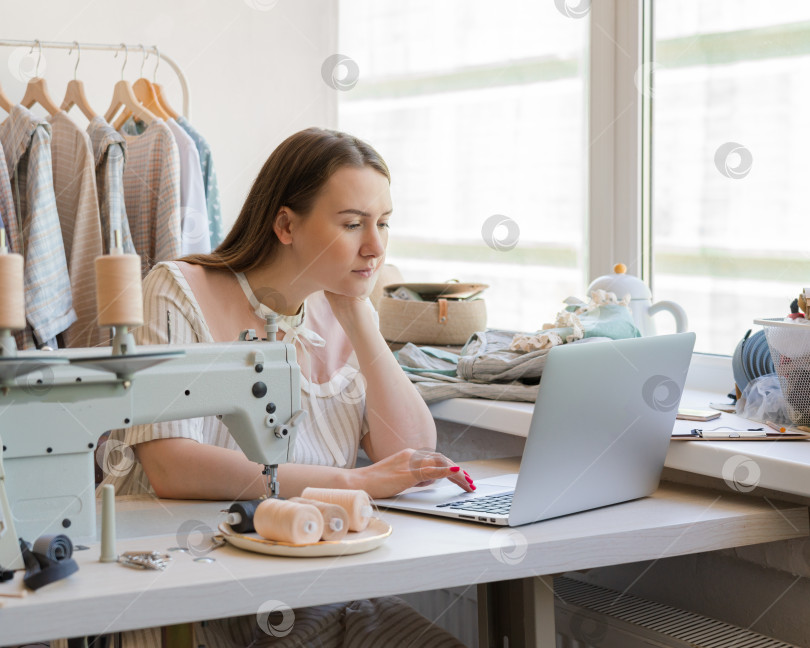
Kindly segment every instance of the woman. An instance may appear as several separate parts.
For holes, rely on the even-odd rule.
[[[447,477],[468,492],[475,489],[471,478],[444,456],[434,452],[437,434],[430,412],[393,357],[379,331],[377,317],[367,298],[383,263],[392,211],[389,172],[384,160],[369,146],[351,135],[311,128],[288,138],[271,155],[260,172],[234,226],[222,244],[212,254],[189,256],[178,262],[158,264],[144,281],[145,324],[135,332],[139,344],[230,342],[244,329],[263,330],[266,314],[272,310],[280,316],[279,327],[286,341],[295,343],[302,376],[302,406],[309,414],[300,425],[295,447],[295,462],[279,465],[278,476],[281,497],[298,496],[306,486],[364,489],[374,498],[392,496],[409,487]],[[258,498],[266,491],[260,466],[248,460],[216,416],[133,427],[112,436],[133,448],[138,461],[130,471],[113,479],[118,495],[153,490],[156,495],[169,498],[231,500]],[[377,633],[391,630],[379,621],[402,611],[385,598],[361,613],[349,613],[349,608],[329,605],[324,619],[376,619]],[[419,644],[442,645],[449,639],[431,627]],[[368,466],[354,468],[359,445],[373,462]]]
[[[378,329],[376,315],[367,299],[384,258],[392,209],[387,165],[369,145],[347,135],[311,128],[290,137],[273,152],[259,174],[237,220],[224,242],[213,253],[157,265],[144,281],[145,325],[135,333],[139,344],[226,342],[236,340],[240,331],[250,328],[263,330],[265,312],[276,310],[285,339],[295,342],[302,374],[302,407],[310,413],[299,430],[294,463],[279,466],[280,493],[284,497],[298,496],[306,485],[364,489],[374,498],[390,496],[418,483],[447,477],[466,490],[473,490],[472,480],[440,454],[412,450],[436,447],[436,431],[430,412],[394,359]],[[153,489],[157,496],[188,499],[250,499],[263,495],[265,488],[260,466],[247,460],[219,420],[210,418],[137,426],[115,436],[133,448],[141,467],[115,479],[119,495]],[[353,468],[359,444],[373,463],[367,467]]]

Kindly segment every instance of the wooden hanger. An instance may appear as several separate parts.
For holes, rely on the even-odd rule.
[[[165,112],[169,114],[172,118],[177,119],[180,115],[173,109],[165,98],[162,89],[161,85],[153,82],[151,87],[153,87],[158,101]]]
[[[154,90],[158,102],[164,111],[173,118],[176,119],[181,115],[171,107],[165,96],[161,85],[156,82],[156,73],[160,63],[160,53],[157,46],[153,46],[156,56],[156,63],[153,72],[153,80],[151,84]]]
[[[46,83],[44,79],[38,75],[42,52],[42,48],[40,43],[37,39],[35,42],[39,49],[39,54],[35,71],[35,77],[30,80],[20,104],[26,108],[31,108],[36,102],[45,108],[50,115],[54,115],[59,112],[59,108],[51,98],[48,92]],[[34,51],[32,46],[31,51]]]
[[[133,91],[131,84],[123,79],[123,75],[128,56],[128,47],[123,43],[122,46],[125,50],[125,59],[122,68],[122,79],[115,84],[112,102],[109,107],[104,116],[105,120],[111,123],[113,119],[118,113],[120,109],[124,108],[124,113],[115,125],[116,129],[120,128],[120,124],[131,115],[150,125],[157,117],[139,102]]]
[[[35,103],[39,103],[50,115],[54,115],[60,111],[60,109],[51,98],[48,92],[46,83],[44,78],[37,77],[30,80],[26,88],[26,91],[20,103],[24,108],[31,108]]]
[[[157,117],[139,102],[133,91],[131,84],[124,80],[120,80],[115,84],[113,98],[110,106],[105,115],[105,120],[111,122],[120,109],[124,109],[120,119],[115,125],[117,130],[120,126],[128,117],[132,116],[150,125]]]
[[[13,105],[9,98],[5,94],[1,85],[0,87],[0,107],[6,112],[10,114]]]
[[[98,116],[89,104],[85,94],[84,85],[81,80],[71,79],[67,86],[65,97],[61,106],[61,109],[67,112],[75,105],[86,116],[89,121]]]
[[[141,77],[133,85],[133,90],[135,95],[142,105],[157,116],[165,120],[169,119],[172,117],[164,110],[159,101],[152,83],[145,78]]]
[[[97,116],[95,112],[90,106],[85,93],[83,82],[77,79],[76,76],[81,54],[79,43],[75,40],[74,43],[78,49],[77,60],[74,69],[74,78],[68,82],[65,96],[61,106],[61,109],[67,112],[75,105],[90,120]],[[72,53],[71,49],[68,54]]]

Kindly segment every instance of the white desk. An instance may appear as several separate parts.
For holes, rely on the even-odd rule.
[[[365,554],[335,558],[297,559],[254,555],[228,546],[213,551],[214,564],[195,563],[189,554],[178,554],[165,572],[135,571],[116,564],[98,563],[99,545],[73,555],[80,564],[79,573],[20,599],[0,599],[0,642],[8,644],[101,633],[255,613],[263,601],[278,600],[293,608],[338,601],[456,586],[525,579],[535,589],[535,609],[524,615],[526,619],[545,618],[531,646],[554,647],[553,596],[538,576],[806,536],[808,532],[808,508],[744,497],[737,494],[665,484],[653,497],[513,529],[492,527],[405,514],[384,513],[395,530],[384,546]],[[164,550],[177,544],[177,531],[186,520],[200,520],[214,529],[220,503],[150,502],[120,502],[118,510],[119,533],[118,550]],[[0,584],[0,593],[20,589],[20,575],[11,583]],[[514,471],[515,460],[498,462],[495,471]],[[478,476],[494,472],[479,465],[468,465]]]

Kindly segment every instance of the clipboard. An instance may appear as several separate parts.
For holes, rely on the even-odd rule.
[[[810,439],[810,433],[800,431],[780,432],[764,428],[760,430],[738,430],[714,431],[708,430],[704,432],[698,429],[691,430],[689,434],[672,434],[671,441],[802,441]]]

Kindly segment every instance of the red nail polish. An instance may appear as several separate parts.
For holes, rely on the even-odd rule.
[[[471,484],[470,485],[472,490],[476,490],[478,488],[475,485]]]
[[[460,471],[460,467],[458,466],[452,466],[451,468],[450,466],[450,471],[455,473]]]
[[[466,481],[467,479],[468,483],[472,485],[473,484],[473,480],[468,476],[466,476]]]

